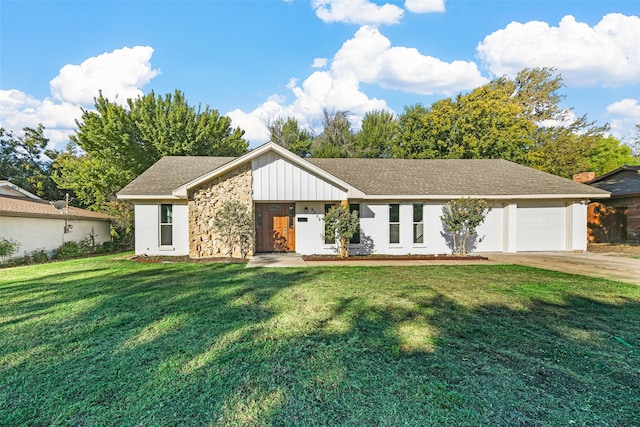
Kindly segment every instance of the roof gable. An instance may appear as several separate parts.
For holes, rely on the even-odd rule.
[[[192,188],[226,173],[269,152],[273,152],[295,165],[320,177],[329,183],[344,188],[347,192],[347,197],[364,197],[363,193],[349,183],[340,179],[284,148],[272,142],[268,142],[244,155],[237,158],[219,167],[180,186],[173,191],[173,196],[186,197],[188,189]]]
[[[7,180],[0,180],[0,195],[6,195],[10,196],[23,197],[32,199],[41,200],[41,198],[29,192]]]

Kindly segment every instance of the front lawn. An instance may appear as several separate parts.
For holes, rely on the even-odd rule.
[[[296,269],[245,269],[243,264],[137,263],[111,256],[0,270],[0,425],[199,425],[456,425],[533,425],[637,426],[640,412],[640,286],[517,266],[335,267]]]

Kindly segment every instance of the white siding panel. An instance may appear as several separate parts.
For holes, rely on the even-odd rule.
[[[160,202],[141,203],[139,202],[135,204],[135,253],[139,255],[144,254],[154,256],[180,256],[189,254],[188,209],[187,204],[173,204],[173,246],[169,248],[164,247],[160,248],[159,241],[159,208]]]
[[[303,169],[272,152],[268,152],[252,161],[253,191],[253,200],[258,201],[302,201],[341,200],[346,199],[346,192],[319,177]]]
[[[517,251],[545,251],[566,250],[567,246],[567,210],[564,202],[547,202],[545,203],[519,203],[517,210]]]
[[[500,252],[504,250],[504,214],[502,206],[493,206],[487,215],[484,222],[478,227],[477,232],[476,247],[472,250],[475,252]]]

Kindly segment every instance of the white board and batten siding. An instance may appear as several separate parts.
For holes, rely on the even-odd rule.
[[[253,201],[326,201],[346,200],[347,192],[343,189],[339,188],[316,175],[295,165],[273,152],[269,152],[252,160],[252,173]]]
[[[189,254],[188,206],[185,200],[183,204],[172,201],[165,202],[173,205],[172,236],[173,244],[170,246],[160,246],[160,206],[163,202],[159,201],[147,202],[138,201],[135,205],[135,254],[145,254],[151,256],[181,256]]]

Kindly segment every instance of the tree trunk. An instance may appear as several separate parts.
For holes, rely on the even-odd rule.
[[[349,243],[347,239],[342,238],[340,244],[341,242],[340,249],[340,257],[343,258],[347,258],[348,256],[348,243]]]

